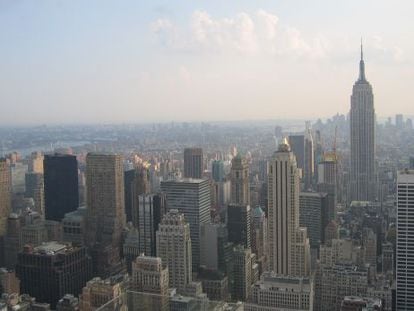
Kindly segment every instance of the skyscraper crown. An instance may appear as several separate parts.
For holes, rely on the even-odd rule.
[[[365,72],[365,66],[363,56],[363,51],[362,38],[361,41],[361,55],[359,67],[359,77],[358,81],[360,82],[364,82],[366,81]]]

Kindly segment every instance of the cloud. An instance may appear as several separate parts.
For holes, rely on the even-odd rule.
[[[197,10],[192,13],[189,20],[184,26],[176,24],[168,19],[158,19],[151,23],[150,30],[160,44],[169,49],[177,51],[188,51],[202,53],[253,55],[276,57],[286,59],[315,61],[320,60],[332,60],[338,63],[344,61],[354,61],[357,48],[356,40],[347,37],[337,38],[332,37],[328,39],[324,34],[305,34],[296,27],[282,23],[276,14],[261,9],[252,13],[240,12],[228,17],[216,18],[205,11]],[[367,36],[365,49],[370,56],[382,63],[400,63],[405,61],[405,55],[402,47],[386,45],[381,36]]]
[[[244,12],[240,12],[231,17],[219,18],[214,18],[205,11],[194,11],[191,16],[189,24],[186,28],[182,29],[175,25],[168,19],[158,19],[151,24],[151,31],[163,45],[176,50],[182,50],[182,49],[206,52],[219,53],[263,54],[274,55],[289,55],[294,57],[319,58],[325,57],[327,45],[325,43],[326,40],[320,37],[305,39],[298,29],[285,25],[280,25],[278,16],[261,9],[252,14]]]

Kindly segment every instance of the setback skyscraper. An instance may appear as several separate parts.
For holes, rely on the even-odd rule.
[[[309,272],[310,251],[306,228],[299,227],[299,174],[296,163],[296,159],[286,139],[279,146],[278,150],[274,154],[269,166],[268,185],[268,213],[269,217],[268,221],[269,229],[269,268],[279,275],[302,276],[307,276]]]
[[[361,58],[359,68],[359,77],[353,87],[351,98],[350,121],[351,161],[351,172],[350,176],[351,190],[351,200],[356,201],[371,201],[375,199],[376,195],[375,151],[375,119],[374,100],[372,87],[365,77],[365,66],[363,58],[362,44],[361,46]]]
[[[61,221],[67,213],[75,211],[79,206],[79,195],[78,172],[78,166],[76,156],[64,154],[56,154],[52,155],[45,155],[44,160],[44,184],[45,206],[45,219],[50,220]]]
[[[181,293],[185,292],[192,281],[192,260],[191,249],[190,226],[186,221],[184,215],[177,210],[170,210],[163,218],[156,235],[157,243],[157,256],[161,258],[163,263],[168,267],[169,275],[169,280],[170,286],[175,288]]]

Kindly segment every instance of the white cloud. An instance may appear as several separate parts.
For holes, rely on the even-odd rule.
[[[188,49],[207,52],[224,53],[260,54],[281,55],[289,55],[296,57],[323,58],[326,54],[325,50],[326,46],[325,41],[318,37],[307,39],[304,38],[298,29],[283,25],[279,25],[279,20],[278,16],[261,9],[253,14],[241,12],[233,16],[219,19],[214,18],[204,11],[194,11],[191,17],[190,24],[187,29],[180,29],[169,20],[160,19],[151,24],[151,30],[158,38],[162,44],[174,49]]]
[[[215,18],[205,11],[196,10],[192,14],[188,23],[182,27],[167,19],[158,19],[151,24],[151,30],[161,44],[169,49],[181,51],[192,51],[200,53],[240,54],[245,55],[265,55],[273,57],[309,60],[313,61],[327,59],[334,59],[338,62],[351,59],[349,55],[354,54],[357,48],[354,40],[347,37],[341,38],[328,38],[323,34],[305,34],[294,26],[283,24],[277,15],[261,9],[253,13],[240,12],[232,16],[221,18]],[[387,45],[380,36],[371,36],[366,38],[365,50],[370,54],[371,60],[376,59],[383,63],[397,63],[405,61],[404,52],[400,47]]]

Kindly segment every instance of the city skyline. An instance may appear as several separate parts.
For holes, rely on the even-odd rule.
[[[91,2],[86,5],[76,2],[55,4],[47,1],[42,5],[26,2],[4,1],[0,8],[0,37],[5,46],[0,50],[1,82],[0,90],[1,124],[135,122],[252,120],[286,118],[314,119],[347,112],[350,93],[349,85],[354,81],[355,61],[358,57],[359,41],[362,35],[371,79],[376,88],[376,105],[378,117],[394,115],[396,111],[412,116],[410,84],[412,77],[412,65],[409,56],[413,48],[410,42],[409,30],[413,28],[413,23],[404,13],[412,9],[412,3],[403,0],[398,7],[387,1],[375,1],[375,10],[366,16],[372,1],[358,3],[358,10],[354,10],[356,1],[339,5],[320,0],[311,5],[299,1],[270,4],[263,1],[219,4],[214,1],[195,4],[178,1],[173,5],[161,2],[148,4],[129,2],[122,5],[109,2]],[[232,109],[237,103],[239,110]]]

